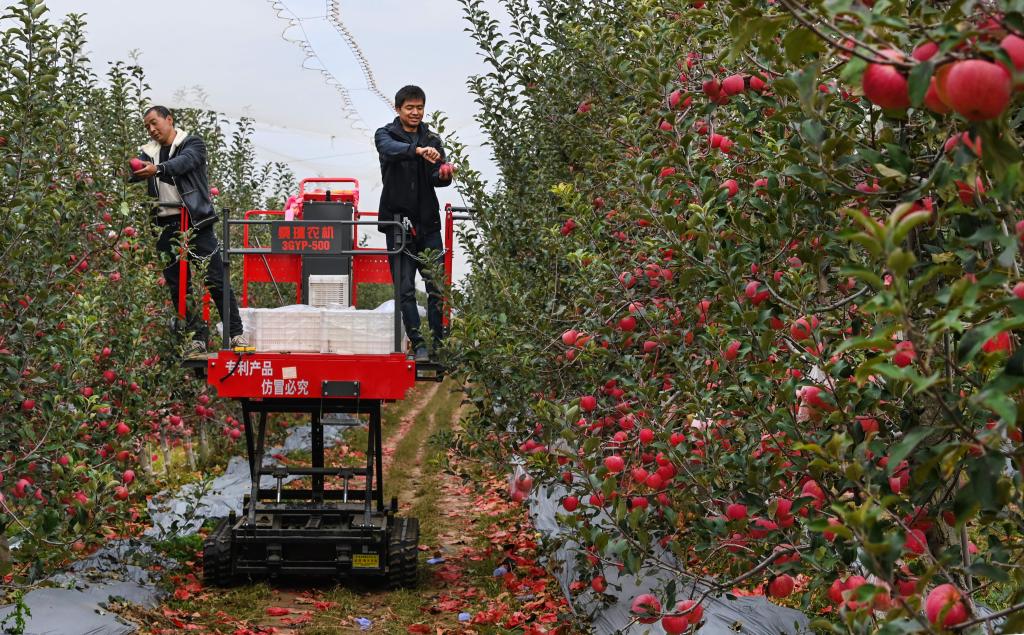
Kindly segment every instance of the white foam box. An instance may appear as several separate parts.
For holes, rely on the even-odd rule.
[[[369,310],[343,309],[324,309],[323,314],[323,333],[322,352],[338,354],[389,354],[393,352],[394,344],[394,314]]]
[[[252,334],[250,341],[259,352],[321,352],[323,337],[322,310],[304,307],[305,310],[257,309],[252,310]]]

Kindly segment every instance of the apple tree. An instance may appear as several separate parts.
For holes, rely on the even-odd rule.
[[[167,328],[171,314],[155,246],[155,229],[143,188],[126,183],[127,160],[146,139],[140,120],[149,90],[141,66],[115,63],[99,78],[86,57],[85,25],[81,16],[72,15],[59,24],[48,19],[46,6],[38,0],[24,0],[4,5],[0,20],[4,56],[0,63],[0,377],[0,576],[5,585],[40,577],[72,552],[97,545],[108,536],[133,531],[142,520],[137,506],[144,494],[180,475],[151,470],[150,458],[163,430],[169,446],[188,441],[191,431],[224,421],[210,451],[226,446],[237,433],[237,425],[202,394],[204,386],[179,366],[180,336]],[[263,167],[251,154],[251,126],[230,126],[212,113],[182,111],[181,120],[207,138],[212,149],[211,175],[233,205],[258,207],[287,190],[270,188],[276,175],[280,188],[290,188],[292,179],[283,166]],[[269,185],[264,189],[242,189],[235,175]]]
[[[577,543],[583,572],[611,563],[636,576],[654,568],[675,571],[676,582],[634,603],[634,618],[678,633],[699,623],[690,580],[710,580],[712,592],[764,593],[813,614],[821,630],[902,632],[981,625],[988,610],[1016,625],[1021,604],[1022,438],[1019,416],[1024,360],[1017,333],[1024,324],[1024,282],[1021,275],[1020,98],[1024,52],[1024,8],[1018,2],[822,2],[505,0],[506,32],[477,0],[463,0],[466,17],[491,71],[471,81],[502,179],[491,189],[463,165],[460,187],[478,210],[478,223],[466,236],[473,271],[452,300],[460,311],[453,338],[478,414],[472,431],[481,450],[497,458],[524,455],[534,476],[565,488],[561,520]],[[600,594],[605,587],[586,577],[575,588]]]

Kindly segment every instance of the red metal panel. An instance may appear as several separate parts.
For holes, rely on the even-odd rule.
[[[451,203],[447,203],[445,207],[445,232],[444,245],[446,248],[444,252],[444,269],[445,273],[444,302],[442,318],[442,326],[447,329],[450,325],[451,304],[450,306],[450,294],[452,285],[453,271],[454,227],[453,211]]]
[[[280,254],[244,254],[243,259],[243,280],[241,306],[248,307],[248,284],[252,282],[275,282],[279,284],[287,283],[295,285],[295,304],[301,303],[302,260],[300,255]],[[250,210],[244,213],[244,217],[247,221],[253,216],[284,216],[284,212],[279,210]],[[243,225],[243,247],[249,248],[256,246],[250,243],[249,235],[250,225]]]
[[[309,353],[296,354],[280,353],[236,353],[231,351],[222,350],[208,361],[207,378],[220,397],[237,398],[291,398],[300,399],[323,398],[322,385],[324,381],[360,381],[360,399],[378,399],[401,400],[415,383],[415,363],[400,353],[385,355],[344,355]]]
[[[381,255],[357,255],[353,257],[353,285],[361,283],[375,283],[392,284],[392,278],[387,256]]]

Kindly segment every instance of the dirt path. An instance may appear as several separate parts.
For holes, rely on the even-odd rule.
[[[281,610],[266,612],[252,627],[257,632],[262,630],[281,635],[290,635],[297,632],[316,608],[316,597],[306,589],[275,588],[272,599],[272,607]],[[387,436],[382,445],[382,464],[386,483],[397,448],[415,426],[428,423],[433,426],[433,413],[427,409],[438,393],[440,384],[432,382],[414,393],[412,405],[400,420],[398,428],[390,432],[385,430],[381,433]],[[405,509],[400,508],[400,512],[407,511],[411,503],[403,503]],[[346,627],[339,624],[339,633],[346,632]],[[404,493],[399,495],[399,501],[408,500]],[[361,632],[357,625],[355,632]]]
[[[414,400],[412,407],[401,420],[399,428],[388,436],[382,446],[382,460],[384,473],[386,478],[391,466],[397,446],[409,433],[412,427],[418,423],[422,425],[424,416],[432,416],[429,412],[424,413],[424,410],[437,394],[441,383],[431,382]]]
[[[422,487],[424,462],[427,452],[426,444],[420,443],[410,470],[397,494],[399,502],[399,510],[401,514],[406,514],[413,508],[414,502]],[[439,423],[436,417],[436,412],[422,413],[425,420],[420,423],[427,426],[427,437],[431,436],[437,429]],[[452,428],[456,425],[461,415],[462,410],[461,405],[453,412],[451,422]],[[433,396],[439,388],[440,384],[435,384],[432,395]],[[443,390],[450,390],[447,384]],[[384,470],[387,471],[387,464]]]

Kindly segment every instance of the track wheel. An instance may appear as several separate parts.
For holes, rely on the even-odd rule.
[[[419,526],[418,519],[414,518],[396,517],[393,526],[389,541],[388,554],[388,566],[387,583],[390,588],[414,588],[417,583],[417,566],[418,562]]]
[[[231,527],[227,518],[221,520],[204,542],[203,561],[203,581],[206,586],[225,587],[230,585],[234,578],[232,571],[231,552]]]

